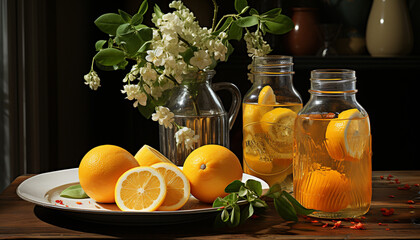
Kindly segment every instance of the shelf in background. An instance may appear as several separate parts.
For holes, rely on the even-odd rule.
[[[420,66],[420,56],[387,57],[372,57],[367,55],[365,56],[332,56],[328,57],[308,56],[293,56],[294,68],[296,70],[308,70],[320,68],[347,68],[361,70],[417,70]],[[231,56],[228,63],[220,63],[216,69],[230,69],[234,68],[239,69],[246,69],[247,65],[251,63],[251,59],[247,56]]]

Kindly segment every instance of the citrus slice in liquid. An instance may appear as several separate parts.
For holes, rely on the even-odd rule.
[[[173,163],[161,153],[155,149],[147,145],[144,145],[136,154],[134,157],[136,159],[140,166],[150,166],[156,163],[164,162],[169,163]]]
[[[337,212],[347,207],[350,202],[350,198],[349,194],[350,190],[350,183],[346,176],[335,170],[315,170],[302,179],[302,185],[299,186],[300,195],[297,200],[299,201],[307,208],[328,212]]]
[[[269,105],[277,104],[276,103],[276,97],[273,90],[270,86],[266,85],[268,86],[263,87],[263,88],[260,92],[258,98],[258,104]]]
[[[164,202],[167,190],[164,177],[156,169],[149,167],[136,167],[125,172],[118,180],[115,189],[115,201],[118,207],[123,211],[153,211],[159,208],[163,202]]]
[[[294,125],[297,114],[291,110],[286,108],[282,108],[278,107],[264,114],[261,120],[262,124],[262,128],[268,135],[271,141],[282,142],[282,143],[293,144],[293,137]]]
[[[151,166],[151,167],[156,169],[160,173],[161,173],[164,178],[166,185],[167,189],[167,193],[165,199],[162,204],[158,209],[162,211],[171,211],[176,210],[180,208],[185,205],[188,200],[190,196],[190,186],[189,182],[187,178],[184,174],[178,167],[173,164],[167,163],[158,163]]]
[[[361,157],[370,139],[370,133],[369,120],[365,117],[356,109],[350,109],[344,111],[339,114],[337,119],[331,120],[327,127],[325,136],[326,138],[326,148],[331,158],[338,160],[358,161]]]

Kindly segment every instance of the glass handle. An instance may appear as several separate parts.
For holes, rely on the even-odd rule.
[[[227,82],[221,82],[217,83],[213,83],[211,88],[215,91],[224,90],[228,90],[232,95],[232,100],[230,108],[228,113],[229,119],[229,129],[232,129],[234,123],[238,114],[241,104],[240,106],[241,100],[241,94],[238,88],[234,84]]]

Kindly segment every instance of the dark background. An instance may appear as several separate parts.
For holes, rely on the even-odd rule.
[[[29,72],[24,76],[17,75],[17,89],[24,85],[26,91],[15,93],[16,109],[22,101],[26,103],[26,113],[23,117],[22,110],[16,110],[15,119],[12,129],[16,136],[12,159],[15,163],[15,169],[21,169],[25,166],[27,172],[34,173],[76,167],[85,153],[95,146],[103,144],[114,144],[122,147],[134,154],[145,143],[159,150],[157,123],[143,118],[121,92],[125,71],[107,72],[97,71],[101,78],[101,87],[96,91],[92,91],[84,84],[83,75],[89,72],[91,60],[95,53],[94,45],[97,40],[107,38],[92,22],[103,13],[114,12],[121,9],[134,15],[142,1],[136,0],[92,0],[88,1],[80,0],[65,1],[39,0],[34,2],[16,1],[16,29],[23,28],[26,33],[24,40],[19,40],[22,36],[16,33],[16,64],[13,68],[18,73],[23,61],[29,68]],[[294,56],[295,67],[294,84],[305,104],[309,97],[308,93],[310,70],[318,68],[348,68],[356,70],[358,91],[357,99],[370,115],[373,140],[373,170],[385,170],[420,169],[420,162],[417,156],[418,146],[419,123],[415,116],[418,111],[420,53],[417,45],[410,56],[391,58],[372,58],[367,54],[356,56],[340,56],[323,58],[314,56]],[[234,43],[235,51],[228,63],[220,63],[216,68],[217,73],[213,82],[227,81],[237,84],[243,96],[252,85],[247,78],[247,66],[251,61],[245,52],[244,43]],[[184,2],[195,14],[202,25],[210,26],[213,12],[211,1],[198,1],[190,0]],[[241,111],[231,132],[231,149],[241,158],[242,154]],[[306,5],[304,1],[249,1],[250,5],[258,9],[283,5],[286,14],[289,14],[288,8],[296,4]],[[269,38],[274,50],[273,54],[288,54],[282,43],[283,36],[273,38]],[[219,1],[221,5],[219,15],[234,12],[233,1]],[[169,1],[159,1],[155,1],[166,13]],[[154,1],[149,1],[149,10],[145,18],[149,20]],[[24,140],[19,131],[25,125],[26,136]],[[420,32],[420,26],[413,23],[414,32]],[[316,6],[321,6],[319,1],[307,1]],[[229,97],[222,95],[224,102],[229,102]],[[26,52],[22,53],[21,45],[25,47]],[[415,42],[420,42],[416,34]],[[25,56],[25,60],[20,60],[20,56]],[[19,170],[15,170],[15,175],[19,174]]]

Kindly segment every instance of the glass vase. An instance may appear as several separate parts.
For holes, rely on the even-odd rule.
[[[234,84],[226,82],[212,83],[212,79],[216,73],[213,69],[209,71],[201,71],[197,73],[184,74],[182,83],[174,89],[172,94],[166,106],[174,113],[174,120],[177,125],[190,128],[199,136],[198,141],[194,143],[192,149],[186,147],[184,142],[177,144],[175,134],[178,129],[174,127],[170,129],[160,125],[159,132],[160,152],[177,165],[182,166],[186,158],[194,149],[207,144],[217,144],[229,148],[229,132],[234,123],[240,108],[241,96],[239,89]],[[232,96],[231,106],[227,113],[219,97],[215,92],[220,90],[226,90],[230,92]]]

